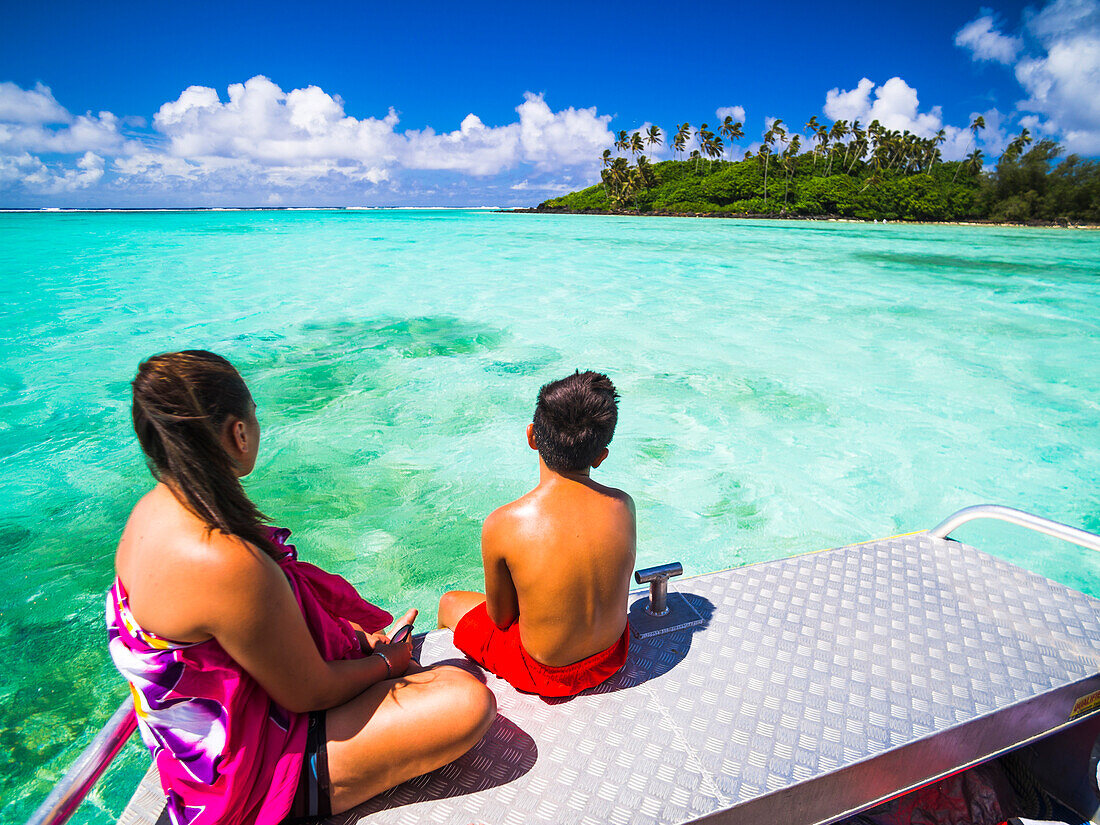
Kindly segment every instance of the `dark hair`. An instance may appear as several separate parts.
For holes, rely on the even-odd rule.
[[[265,518],[243,491],[233,461],[221,442],[221,429],[230,415],[246,421],[251,412],[252,397],[239,373],[225,358],[201,349],[155,355],[141,363],[132,384],[134,428],[153,476],[167,483],[183,504],[213,529],[242,538],[269,553],[274,552],[264,527]]]
[[[573,375],[545,384],[539,391],[534,417],[534,439],[542,460],[548,468],[557,471],[577,471],[589,468],[611,441],[617,421],[617,400],[619,396],[609,378],[604,374],[588,371],[582,373],[578,370]]]

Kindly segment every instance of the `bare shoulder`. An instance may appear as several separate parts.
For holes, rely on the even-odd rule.
[[[179,551],[186,559],[186,563],[196,576],[222,587],[238,588],[245,583],[267,572],[276,572],[277,565],[263,550],[239,537],[216,531],[212,531],[202,536],[194,538],[181,544]]]
[[[531,516],[535,508],[536,491],[532,491],[517,499],[501,506],[494,510],[485,520],[483,527],[484,533],[503,531],[513,529]]]
[[[636,509],[635,504],[631,496],[623,490],[600,484],[593,481],[592,486],[594,490],[609,498],[619,506],[628,510],[631,515],[636,514]]]
[[[216,531],[209,531],[190,515],[161,510],[159,520],[150,521],[139,503],[124,533],[116,559],[116,569],[129,595],[131,609],[141,627],[163,637],[192,643],[217,633],[220,627],[238,620],[241,612],[261,609],[276,588],[286,585],[277,564],[258,548],[240,538]]]
[[[212,585],[232,580],[263,567],[267,556],[260,549],[238,537],[208,528],[199,518],[177,506],[164,506],[153,498],[155,491],[142,499],[136,507],[124,531],[117,558],[118,566],[134,571],[152,568],[165,568],[175,578],[182,577],[208,581]]]
[[[484,520],[482,531],[483,545],[490,547],[499,543],[507,544],[508,538],[521,528],[525,518],[525,510],[529,509],[529,504],[525,501],[527,495],[497,508]]]

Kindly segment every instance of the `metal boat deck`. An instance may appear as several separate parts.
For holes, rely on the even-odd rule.
[[[570,700],[545,700],[516,691],[491,675],[485,678],[498,699],[499,717],[483,741],[460,760],[327,821],[334,823],[488,823],[492,825],[531,823],[829,822],[1066,727],[1100,710],[1100,602],[953,540],[917,533],[685,579],[674,588],[701,614],[705,625],[632,641],[628,665],[609,682]],[[155,774],[149,771],[119,825],[154,825],[163,812],[163,798]],[[422,663],[451,662],[482,673],[453,647],[449,630],[423,636],[420,653]],[[631,598],[635,615],[647,598],[640,592]]]

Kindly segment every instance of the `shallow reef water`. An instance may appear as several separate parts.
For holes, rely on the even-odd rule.
[[[171,349],[210,348],[235,362],[254,391],[264,434],[259,464],[245,486],[273,522],[290,527],[302,557],[345,575],[369,598],[396,613],[417,605],[424,629],[433,625],[440,592],[481,586],[479,527],[490,510],[530,489],[538,470],[524,437],[539,385],[580,367],[607,371],[622,395],[619,429],[598,479],[630,491],[639,506],[639,566],[680,559],[689,575],[933,526],[957,508],[986,501],[1015,506],[1100,531],[1100,233],[1056,230],[400,211],[0,214],[0,561],[0,794],[12,823],[25,819],[126,693],[106,654],[102,597],[112,578],[112,553],[130,508],[150,482],[129,424],[129,382],[141,357]],[[964,527],[960,538],[1068,585],[1100,596],[1100,557],[1003,526]],[[148,760],[136,738],[79,815],[83,822],[113,823]]]

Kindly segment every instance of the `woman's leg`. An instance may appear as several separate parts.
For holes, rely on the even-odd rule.
[[[461,591],[451,591],[444,594],[440,600],[438,614],[438,627],[454,629],[465,614],[486,600],[486,596],[481,592]]]
[[[344,705],[329,710],[326,715],[327,745],[332,813],[339,813],[407,780],[440,767],[459,757],[479,742],[497,715],[495,697],[483,684],[466,671],[451,666],[439,666],[375,685]]]

